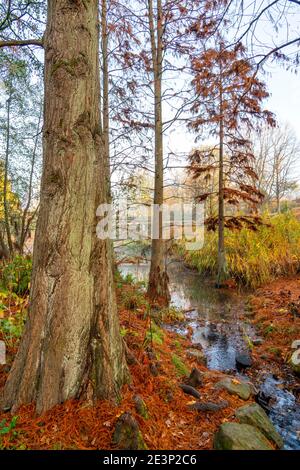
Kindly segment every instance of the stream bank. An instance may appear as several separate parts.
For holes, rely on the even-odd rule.
[[[300,449],[300,410],[298,397],[299,387],[299,380],[283,362],[284,357],[279,357],[272,334],[277,331],[273,320],[267,315],[263,291],[259,291],[259,299],[262,303],[264,313],[259,312],[256,317],[258,306],[255,295],[248,293],[240,293],[234,290],[222,290],[215,289],[212,283],[203,280],[197,272],[189,269],[177,261],[170,261],[168,268],[170,283],[171,301],[172,305],[185,312],[185,320],[174,325],[164,325],[165,328],[189,339],[192,344],[192,349],[203,350],[205,366],[210,370],[225,374],[242,381],[251,381],[255,389],[255,399],[266,411],[277,430],[284,440],[284,449]],[[138,265],[130,264],[121,264],[120,269],[123,274],[129,274],[139,281],[147,281],[149,264],[145,262]],[[250,367],[241,367],[239,360],[246,360],[251,357]],[[290,348],[286,345],[286,354]],[[298,330],[294,328],[296,335]]]

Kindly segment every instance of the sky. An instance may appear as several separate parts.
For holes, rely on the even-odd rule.
[[[264,73],[259,77],[266,82],[270,97],[264,102],[265,108],[273,112],[276,116],[277,121],[279,125],[288,123],[293,130],[300,142],[300,67],[298,67],[298,74],[290,70],[286,70],[284,65],[273,62],[269,60],[264,67]],[[278,25],[278,29],[274,28],[269,18],[263,16],[261,20],[257,25],[254,36],[250,36],[247,40],[247,47],[254,54],[256,53],[267,52],[276,45],[283,43],[292,38],[300,37],[300,18],[299,7],[292,6],[287,16],[283,16]],[[165,151],[171,151],[177,154],[188,154],[197,144],[194,143],[194,136],[187,131],[185,126],[180,126],[168,135]],[[296,50],[300,51],[299,45],[297,44],[281,51],[294,58]],[[300,158],[298,163],[295,168],[295,178],[297,178],[300,188]],[[246,0],[245,4],[248,6],[250,14],[254,3],[253,0]]]
[[[289,71],[284,70],[279,64],[275,66],[268,67],[268,71],[264,78],[268,85],[270,96],[265,102],[265,107],[271,111],[274,112],[279,123],[289,123],[300,141],[300,69],[299,74]],[[169,149],[175,153],[182,153],[187,151],[187,147],[191,148],[195,145],[193,135],[187,132],[184,126],[180,126],[170,134],[167,142],[167,146],[166,150]]]
[[[279,67],[275,67],[277,68],[272,70],[272,74],[268,80],[268,84],[271,95],[267,103],[268,106],[277,116],[278,121],[283,122],[288,122],[294,130],[300,141],[300,74],[296,75],[290,71],[286,71]]]

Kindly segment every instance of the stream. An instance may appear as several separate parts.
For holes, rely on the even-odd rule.
[[[170,261],[168,265],[168,272],[170,279],[171,304],[185,311],[185,321],[175,326],[166,326],[166,328],[183,335],[192,330],[192,343],[201,345],[207,359],[207,368],[223,371],[242,379],[243,375],[236,369],[236,355],[248,352],[247,338],[252,341],[259,340],[255,330],[247,321],[247,313],[245,309],[245,303],[246,295],[233,291],[216,289],[211,283],[204,281],[198,273],[185,267],[180,261]],[[284,450],[300,450],[300,407],[295,396],[287,389],[283,381],[266,371],[259,371],[254,380],[254,384],[258,391],[257,400],[264,407],[277,430],[281,435],[284,441]],[[148,282],[149,264],[145,262],[140,264],[120,264],[120,270],[123,275],[131,274],[136,280]]]

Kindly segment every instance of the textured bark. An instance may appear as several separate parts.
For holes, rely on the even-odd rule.
[[[43,143],[44,147],[44,164],[41,187],[41,201],[35,240],[29,316],[17,356],[11,370],[4,390],[3,407],[16,409],[19,405],[35,401],[38,414],[59,403],[93,392],[94,397],[117,398],[122,385],[128,376],[120,333],[113,287],[111,261],[107,243],[96,238],[96,208],[107,196],[103,167],[102,142],[100,132],[99,100],[100,96],[98,42],[98,0],[83,1],[75,0],[49,0],[47,28],[44,40],[45,50],[45,106]]]
[[[153,4],[152,0],[148,0],[149,26],[151,41],[152,58],[154,79],[154,89],[155,99],[154,103],[155,123],[155,174],[154,197],[154,204],[161,206],[164,201],[164,184],[163,151],[163,133],[162,110],[162,72],[163,50],[163,23],[162,5],[160,0],[157,1],[156,35],[155,28]],[[148,294],[151,300],[159,300],[164,303],[169,304],[170,298],[168,283],[168,277],[165,265],[165,244],[163,239],[162,218],[160,214],[159,219],[159,234],[158,238],[152,240],[152,248],[150,272],[149,277]]]

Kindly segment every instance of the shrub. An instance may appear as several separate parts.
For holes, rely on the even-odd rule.
[[[148,308],[148,303],[143,293],[137,289],[135,290],[124,290],[121,294],[121,302],[126,310],[134,310],[139,309]]]
[[[151,323],[151,327],[147,330],[145,340],[145,345],[144,343],[145,348],[149,343],[155,343],[158,345],[162,345],[164,341],[164,334],[163,332],[156,323],[152,320]]]
[[[295,274],[300,269],[300,223],[291,212],[273,216],[264,216],[265,225],[259,226],[256,232],[245,228],[239,231],[225,230],[225,237],[226,260],[228,276],[234,278],[239,285],[255,288],[277,277]],[[204,247],[200,251],[187,252],[183,253],[185,260],[190,266],[195,268],[201,273],[215,276],[217,272],[217,233],[206,232]],[[184,250],[181,245],[180,251]]]
[[[18,416],[13,416],[11,420],[12,421],[7,422],[7,420],[2,420],[0,423],[0,450],[4,450],[5,448],[3,444],[2,443],[2,436],[6,435],[10,435],[11,437],[12,438],[17,437],[18,433],[15,429],[17,424]]]
[[[26,295],[29,291],[30,285],[30,281],[32,269],[32,262],[31,258],[18,255],[14,257],[14,259],[7,264],[2,266],[1,273],[1,289],[16,293],[18,295]]]

